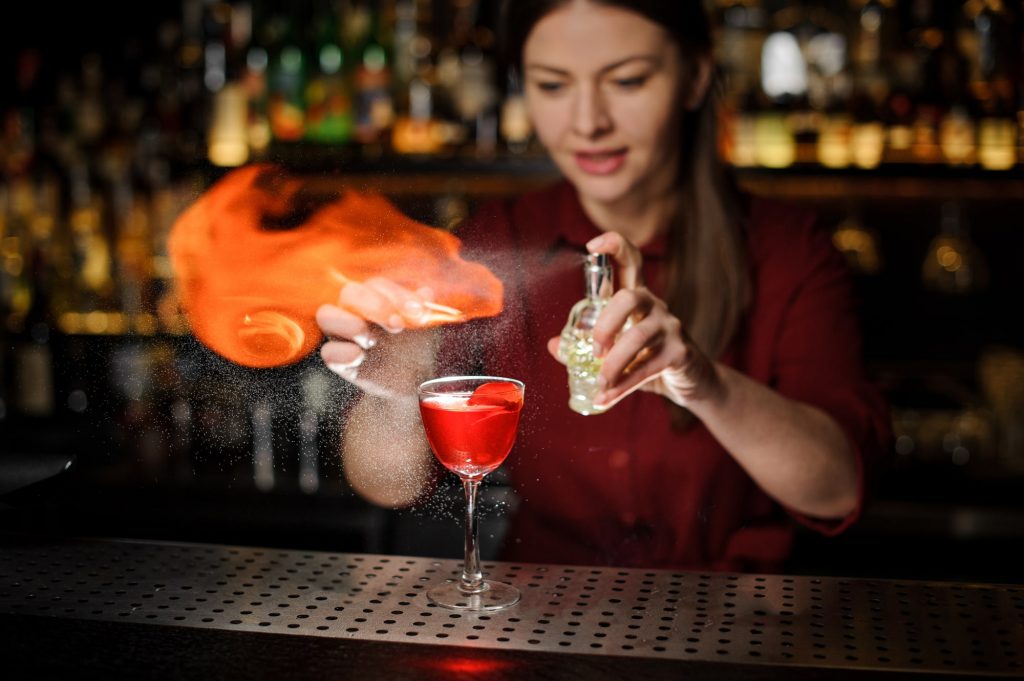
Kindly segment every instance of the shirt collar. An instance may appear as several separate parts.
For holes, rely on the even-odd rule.
[[[558,209],[555,214],[557,216],[555,228],[552,232],[552,247],[559,241],[581,250],[585,248],[586,243],[603,233],[590,219],[586,214],[579,199],[576,189],[567,181],[563,180],[557,188]],[[662,233],[639,248],[643,257],[655,259],[664,257],[667,250],[667,235]]]

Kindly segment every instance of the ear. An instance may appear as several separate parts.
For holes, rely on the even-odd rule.
[[[688,90],[684,96],[683,104],[686,110],[691,111],[696,110],[702,103],[711,84],[714,68],[712,56],[708,53],[701,53],[697,58],[697,62],[693,71]]]

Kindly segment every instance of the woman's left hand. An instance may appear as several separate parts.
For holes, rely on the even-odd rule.
[[[679,319],[670,312],[667,305],[643,285],[641,274],[642,257],[638,249],[616,232],[608,232],[586,244],[589,252],[609,254],[618,263],[622,285],[599,316],[593,332],[596,356],[603,359],[598,381],[602,387],[594,401],[596,406],[609,408],[638,388],[663,395],[684,408],[693,401],[715,396],[722,386],[713,362],[689,338]],[[555,337],[548,341],[548,351],[557,358],[559,338]],[[633,323],[623,332],[627,320]]]

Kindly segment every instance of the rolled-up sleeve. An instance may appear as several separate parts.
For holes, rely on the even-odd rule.
[[[834,248],[829,233],[809,223],[799,239],[789,245],[789,249],[806,250],[790,261],[803,263],[803,270],[786,303],[776,341],[773,386],[780,394],[819,409],[834,420],[846,436],[856,459],[858,483],[858,502],[855,510],[842,519],[828,520],[811,517],[786,509],[799,523],[827,535],[839,534],[861,516],[871,485],[890,452],[891,428],[888,407],[880,391],[867,380],[863,366],[859,314],[851,276],[843,256]]]

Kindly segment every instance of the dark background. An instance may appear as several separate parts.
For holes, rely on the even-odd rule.
[[[59,414],[48,419],[0,418],[0,461],[9,470],[47,455],[77,457],[71,471],[0,506],[0,528],[342,550],[457,556],[461,550],[460,490],[447,484],[422,508],[398,512],[369,507],[345,486],[337,455],[340,423],[325,417],[320,426],[322,487],[316,494],[302,494],[297,485],[300,384],[307,375],[325,373],[315,356],[293,368],[263,372],[242,370],[220,360],[188,338],[53,336],[52,342]],[[970,169],[888,167],[872,172],[812,169],[741,173],[741,178],[770,191],[777,177],[798,177],[805,187],[794,197],[818,210],[825,224],[836,225],[855,208],[862,222],[876,233],[884,264],[879,274],[858,276],[868,369],[885,391],[895,413],[955,414],[985,406],[977,366],[984,353],[998,347],[1024,348],[1024,323],[1019,297],[1024,288],[1024,232],[1019,228],[1024,200],[1024,175],[1018,167],[998,175]],[[825,539],[801,532],[790,570],[802,573],[1020,582],[1024,576],[1006,556],[1024,536],[1024,452],[1016,452],[1011,466],[983,456],[959,465],[941,450],[893,456],[863,522],[841,538]],[[45,102],[59,74],[77,72],[82,54],[99,53],[109,76],[130,81],[139,64],[154,54],[161,24],[181,18],[180,2],[144,3],[18,3],[0,24],[0,108],[24,101]],[[960,296],[932,291],[921,284],[921,264],[940,223],[943,202],[959,199],[965,223],[991,274],[987,288]],[[255,400],[269,397],[272,403],[277,483],[271,492],[253,486],[251,416]],[[141,412],[118,388],[119,368],[142,355],[153,358],[154,394]],[[508,491],[497,477],[488,488],[484,504],[484,553],[493,556],[504,528]],[[25,47],[38,49],[40,76],[32,93],[20,92],[14,74]],[[453,174],[460,166],[370,165],[369,172]],[[418,218],[431,221],[434,197],[402,197],[401,206]],[[192,419],[187,441],[175,428],[172,413],[183,398],[190,406]],[[913,190],[908,195],[880,193],[860,181],[881,177]],[[91,406],[81,414],[64,407],[70,391],[88,387]],[[352,394],[328,374],[330,397],[341,409]],[[816,191],[817,182],[844,181],[847,195]],[[979,182],[992,191],[973,192],[957,189]],[[18,340],[5,331],[4,343],[12,347]],[[490,172],[503,173],[500,161]]]

